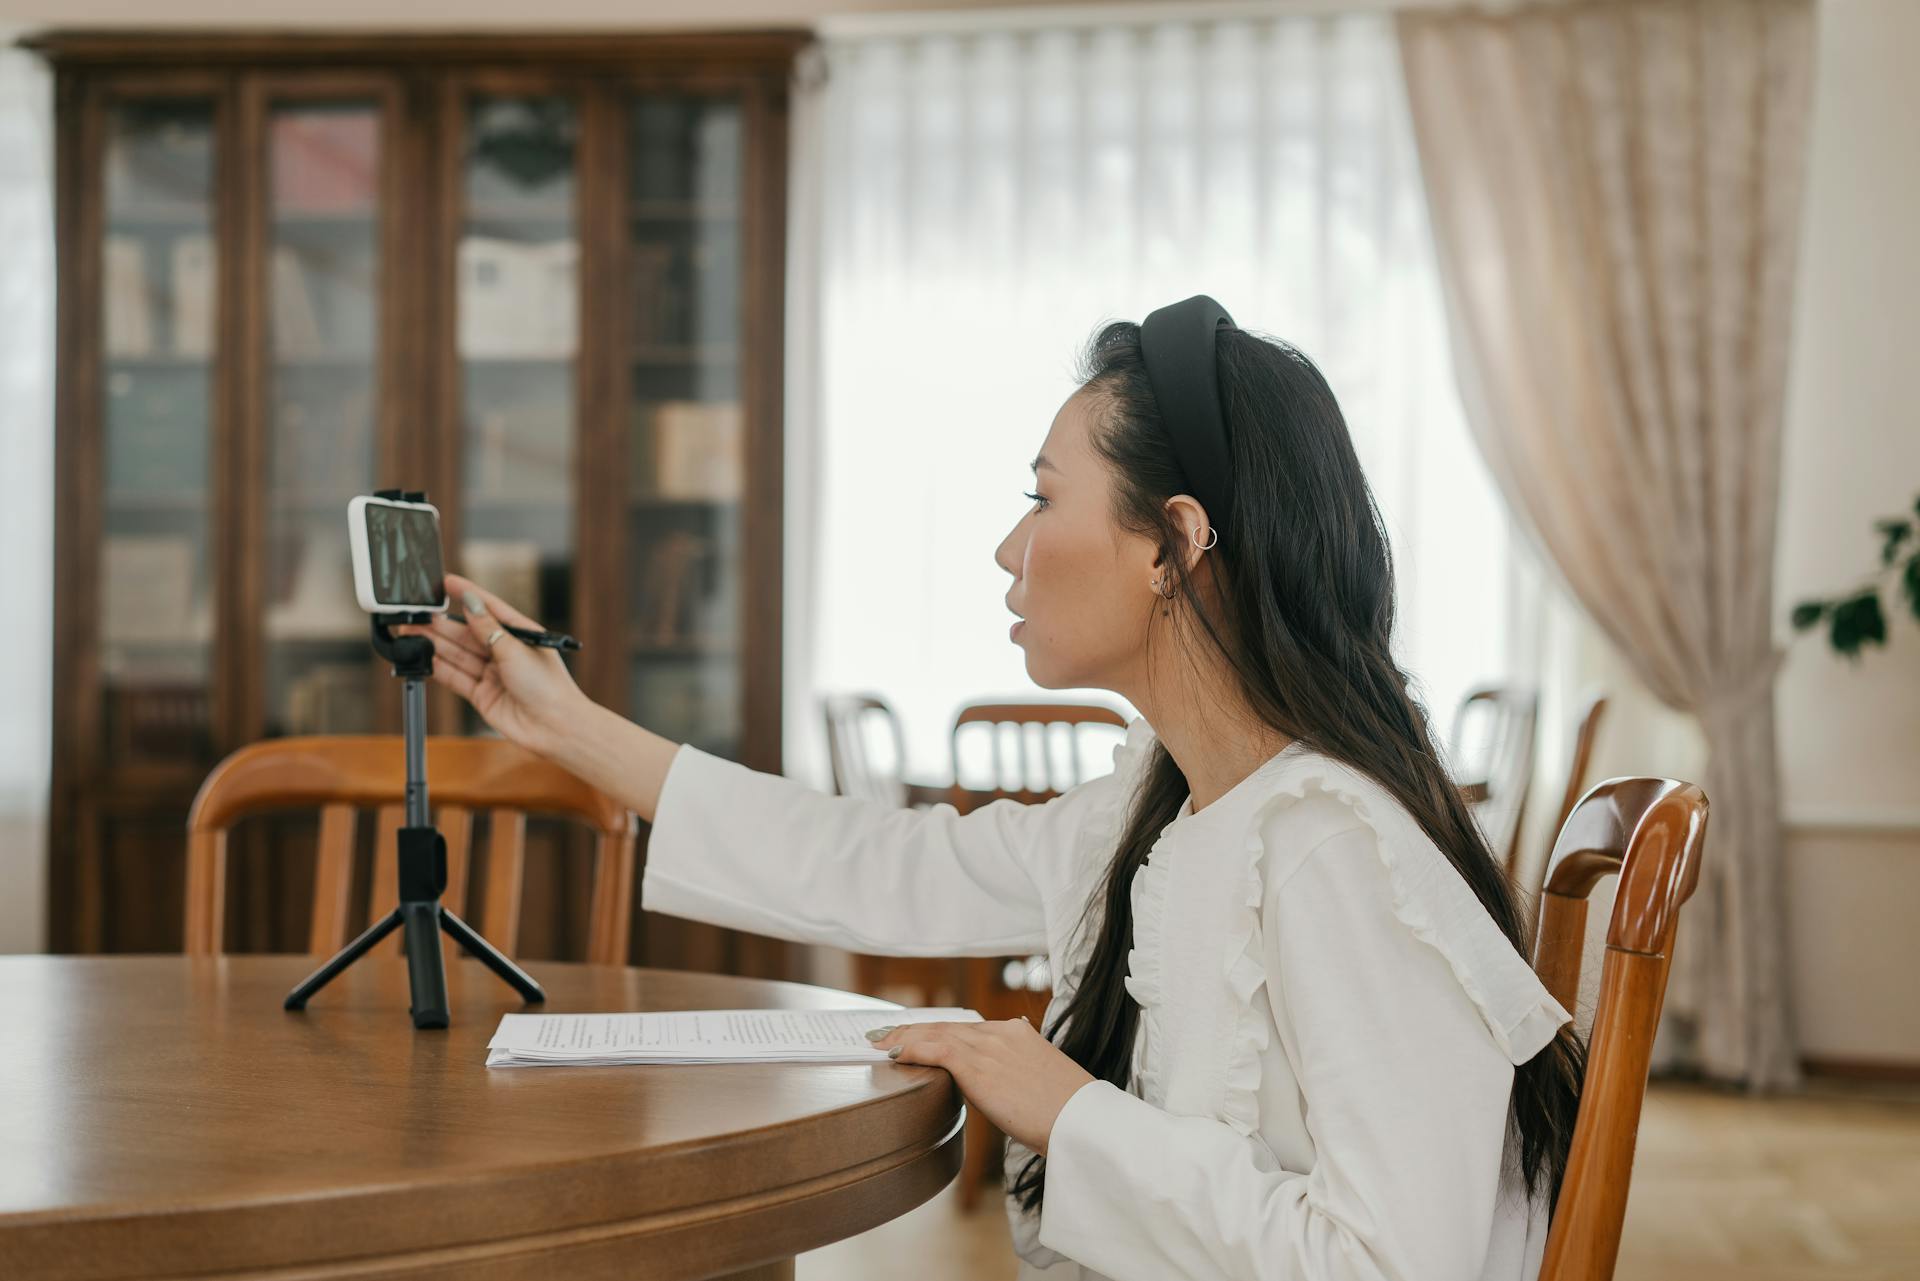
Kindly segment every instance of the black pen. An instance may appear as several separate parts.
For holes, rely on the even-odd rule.
[[[523,628],[509,625],[505,627],[508,633],[531,645],[570,652],[582,650],[583,646],[577,639],[567,634]]]
[[[582,651],[583,645],[577,639],[568,634],[524,628],[510,625],[502,624],[503,631],[530,645],[568,652]]]

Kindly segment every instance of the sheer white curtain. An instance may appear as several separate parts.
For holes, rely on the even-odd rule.
[[[0,549],[0,595],[9,625],[4,660],[0,666],[0,837],[0,952],[37,950],[44,945],[45,813],[50,761],[53,451],[52,407],[53,321],[51,95],[49,78],[36,56],[12,47],[20,32],[0,24],[0,243],[7,247],[0,255]]]
[[[1402,658],[1420,678],[1442,731],[1465,687],[1517,664],[1507,579],[1508,522],[1465,429],[1450,367],[1430,241],[1390,21],[1376,16],[1132,21],[1119,9],[1058,29],[994,29],[986,17],[959,31],[827,35],[796,100],[789,413],[791,474],[787,770],[826,785],[819,692],[877,689],[903,716],[910,772],[946,777],[950,719],[963,702],[998,696],[1072,697],[1073,691],[1036,691],[1006,633],[1008,576],[992,562],[993,549],[1026,508],[1030,461],[1072,383],[1073,359],[1097,326],[1201,291],[1217,297],[1242,325],[1293,341],[1322,366],[1342,404],[1394,540],[1400,593]]]

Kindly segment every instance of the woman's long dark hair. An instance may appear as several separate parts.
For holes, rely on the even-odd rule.
[[[1173,612],[1228,661],[1251,713],[1268,726],[1372,777],[1401,804],[1447,857],[1518,952],[1527,951],[1518,901],[1436,750],[1428,721],[1391,656],[1394,598],[1391,558],[1385,531],[1335,398],[1318,369],[1299,351],[1236,328],[1222,328],[1217,339],[1218,376],[1235,480],[1234,517],[1210,554],[1217,589],[1211,611],[1184,572],[1187,538],[1164,505],[1186,489],[1145,372],[1137,324],[1116,321],[1099,330],[1082,358],[1080,394],[1092,396],[1092,445],[1115,474],[1115,519],[1123,529],[1155,539],[1185,607]],[[1175,818],[1189,786],[1163,745],[1156,743],[1128,810],[1122,836],[1098,894],[1088,903],[1083,927],[1099,931],[1079,985],[1046,1035],[1093,1076],[1126,1088],[1139,1008],[1123,987],[1132,932],[1130,885],[1162,829]],[[1585,1048],[1569,1026],[1516,1072],[1508,1119],[1528,1195],[1558,1200],[1584,1076]],[[1024,1164],[1010,1189],[1024,1210],[1037,1210],[1044,1197],[1045,1159],[1035,1154]]]

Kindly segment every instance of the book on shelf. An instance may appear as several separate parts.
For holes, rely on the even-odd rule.
[[[734,737],[740,725],[741,704],[738,663],[701,661],[689,662],[642,659],[633,663],[630,681],[631,702],[637,720],[659,733],[686,742],[707,742]]]
[[[291,246],[279,245],[274,248],[271,258],[273,352],[279,357],[304,358],[324,355],[328,352],[313,291],[298,253]]]
[[[110,357],[144,357],[153,353],[152,319],[154,298],[145,263],[145,246],[139,238],[116,234],[106,236],[103,248],[105,332],[105,350]]]
[[[739,301],[741,294],[739,241],[730,229],[713,226],[702,229],[703,234],[688,247],[689,315],[686,320],[686,331],[695,345],[721,345],[737,341],[740,330]]]
[[[195,571],[193,539],[183,535],[144,535],[116,534],[105,537],[102,546],[102,635],[107,643],[184,642],[211,638],[210,626],[202,637],[192,608]]]
[[[366,380],[331,380],[319,387],[303,380],[277,380],[277,398],[270,446],[272,483],[276,497],[294,502],[365,491],[374,467],[373,423],[375,389]]]
[[[334,662],[314,664],[287,683],[285,711],[287,734],[323,734],[364,733],[371,730],[375,718],[368,663],[361,661],[349,663]]]
[[[379,117],[371,108],[348,111],[300,109],[275,113],[270,127],[274,203],[280,216],[371,214],[375,208],[379,184]]]
[[[629,247],[629,266],[633,301],[631,342],[638,348],[661,346],[673,341],[672,332],[667,326],[666,301],[669,291],[677,288],[671,277],[674,255],[670,245],[653,241],[637,241]]]
[[[572,493],[573,429],[570,401],[558,398],[498,405],[480,412],[469,429],[470,441],[465,464],[470,497],[477,500],[502,500],[523,503],[565,503]]]
[[[213,350],[216,307],[217,261],[213,240],[207,235],[197,233],[175,237],[170,256],[172,349],[178,355],[203,358],[211,356]]]
[[[366,615],[356,607],[351,575],[351,564],[344,537],[317,538],[309,531],[299,538],[296,568],[273,586],[283,593],[268,603],[262,625],[268,639],[296,641],[336,640],[341,641],[363,641],[368,637]]]
[[[652,422],[655,486],[661,497],[736,501],[741,495],[745,462],[744,415],[739,402],[681,401],[663,401],[653,410]]]
[[[689,624],[692,602],[698,591],[696,581],[707,567],[714,544],[710,538],[684,530],[674,530],[649,545],[638,595],[640,606],[635,619],[635,641],[658,645],[682,644],[691,639]]]
[[[463,358],[565,359],[574,356],[578,343],[578,243],[570,238],[532,244],[469,233],[461,239],[458,252],[458,348]]]
[[[109,750],[113,760],[158,760],[203,759],[210,754],[210,699],[206,681],[190,679],[148,680],[116,686],[108,691]]]
[[[176,210],[205,217],[213,184],[214,162],[213,120],[210,107],[130,104],[118,114],[109,143],[105,169],[106,187],[114,206]]]
[[[531,540],[469,538],[462,541],[457,572],[482,586],[526,614],[536,614],[540,608],[539,585],[540,545]]]

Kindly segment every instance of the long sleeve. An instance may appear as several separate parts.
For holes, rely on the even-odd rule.
[[[865,798],[826,795],[792,779],[757,771],[683,744],[668,770],[649,839],[642,883],[642,908],[777,937],[882,955],[988,956],[1046,948],[1045,907],[1067,878],[1083,823],[1101,820],[1114,802],[1115,775],[1095,777],[1038,806],[1000,799],[962,816],[950,803],[919,810],[890,807]]]
[[[1371,829],[1362,826],[1327,837],[1263,894],[1261,947],[1278,1038],[1296,1074],[1315,1156],[1310,1171],[1281,1170],[1265,1145],[1212,1118],[1171,1115],[1103,1081],[1073,1094],[1051,1132],[1040,1242],[1119,1281],[1176,1276],[1312,1281],[1462,1281],[1482,1275],[1500,1184],[1512,1066],[1444,956],[1396,915],[1394,890]]]

